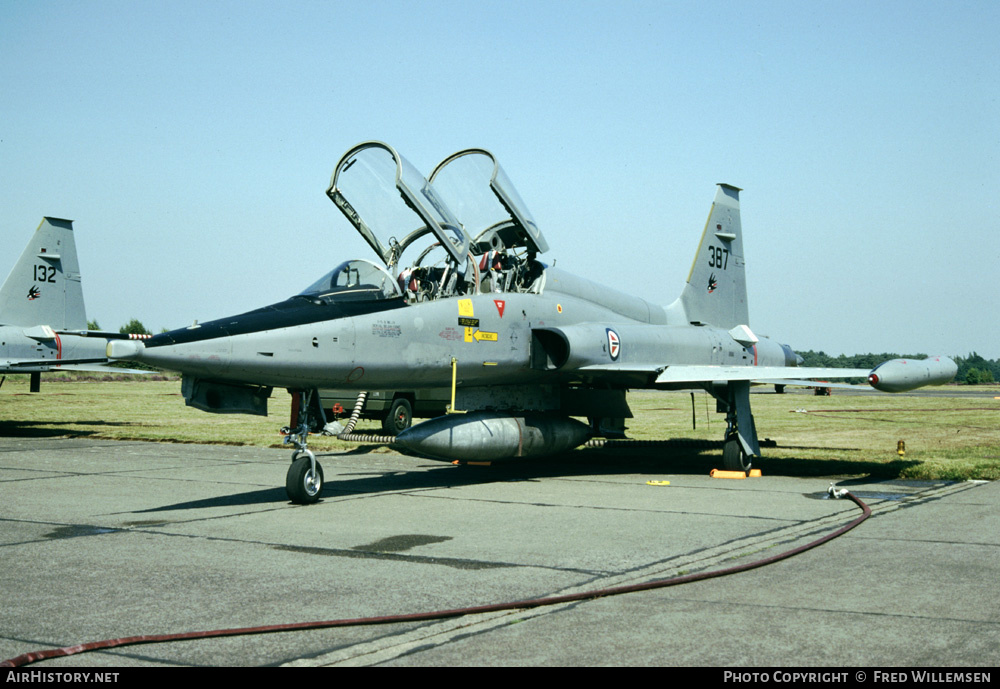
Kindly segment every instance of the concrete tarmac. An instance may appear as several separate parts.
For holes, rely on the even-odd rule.
[[[872,517],[842,537],[787,560],[723,578],[569,604],[456,618],[138,645],[44,661],[32,668],[152,666],[423,666],[590,665],[773,667],[997,666],[1000,662],[1000,606],[993,595],[1000,577],[1000,483],[872,481],[771,477],[737,480],[711,479],[707,472],[671,473],[669,457],[653,461],[616,458],[613,453],[574,454],[580,461],[547,461],[492,467],[458,467],[372,448],[320,455],[327,481],[322,502],[305,508],[288,503],[283,483],[291,451],[255,448],[38,438],[2,438],[0,447],[0,661],[26,652],[121,637],[424,612],[599,589],[722,568],[772,555],[831,533],[861,514],[852,501],[827,498],[830,480],[852,491],[872,508]]]

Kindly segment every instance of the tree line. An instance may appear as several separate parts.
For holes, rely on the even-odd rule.
[[[812,367],[851,368],[871,369],[878,364],[888,360],[897,358],[918,359],[926,358],[926,354],[869,353],[865,354],[831,356],[822,351],[810,351],[798,352],[804,361],[802,365]],[[951,356],[959,368],[955,378],[956,382],[966,384],[992,383],[1000,379],[1000,359],[988,360],[974,352],[966,356]]]
[[[132,318],[129,322],[119,328],[119,334],[152,335],[152,331],[148,330],[138,319]],[[96,320],[88,320],[88,330],[100,331],[102,329]],[[165,328],[162,332],[166,332]]]

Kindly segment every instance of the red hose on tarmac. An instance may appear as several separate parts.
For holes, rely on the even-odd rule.
[[[862,511],[862,515],[838,530],[807,544],[764,559],[724,569],[687,575],[637,584],[614,587],[574,594],[431,612],[374,617],[320,621],[183,633],[137,636],[93,642],[60,648],[26,653],[0,663],[0,667],[20,667],[43,660],[97,650],[133,645],[173,641],[339,627],[373,625],[406,622],[425,621],[507,610],[526,609],[660,588],[729,575],[765,566],[791,557],[821,545],[849,531],[871,516],[870,507],[848,491],[843,495],[853,501]]]

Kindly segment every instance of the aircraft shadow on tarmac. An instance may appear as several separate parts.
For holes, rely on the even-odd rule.
[[[580,449],[543,459],[509,460],[489,466],[457,466],[430,460],[418,470],[362,471],[328,478],[323,490],[325,500],[359,495],[554,478],[617,476],[623,474],[643,474],[655,479],[667,475],[704,475],[720,464],[720,458],[703,451],[692,449],[668,450],[646,447],[633,449]],[[838,477],[862,475],[884,479],[898,478],[905,468],[920,463],[915,461],[863,462],[831,459],[776,458],[761,461],[764,475],[800,477]],[[134,512],[134,514],[223,507],[290,504],[283,486],[166,505]],[[332,468],[338,456],[366,454],[370,451],[358,448],[341,453],[317,453],[317,457]]]
[[[139,423],[129,422],[120,422],[101,420],[85,420],[75,421],[74,424],[80,424],[80,428],[67,428],[54,425],[52,421],[39,421],[18,420],[14,421],[0,421],[0,437],[17,438],[82,438],[91,437],[100,431],[83,428],[92,426],[99,427],[130,427],[144,425]]]

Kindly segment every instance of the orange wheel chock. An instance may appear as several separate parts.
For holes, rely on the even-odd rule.
[[[741,471],[728,471],[713,469],[710,473],[711,478],[738,479],[762,477],[762,472],[758,469],[752,469],[749,473]]]

